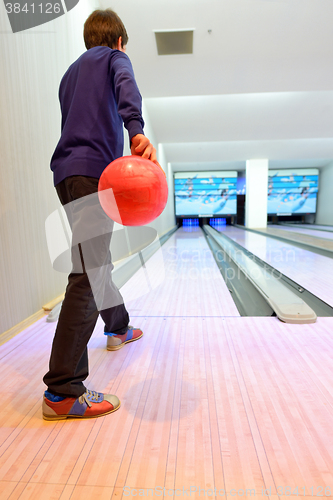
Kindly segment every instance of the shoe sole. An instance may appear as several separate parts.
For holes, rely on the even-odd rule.
[[[115,351],[121,349],[124,345],[128,343],[133,342],[142,338],[143,334],[143,332],[140,336],[134,339],[131,339],[120,344],[116,346],[107,346],[107,350],[111,351]]]
[[[99,415],[88,416],[72,415],[56,415],[52,416],[43,414],[43,419],[48,421],[63,420],[70,418],[87,419],[96,418],[101,417],[107,415],[116,411],[120,408],[121,404],[120,402],[119,405],[115,408],[109,411]]]

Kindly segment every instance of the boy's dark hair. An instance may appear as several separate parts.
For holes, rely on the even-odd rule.
[[[84,40],[87,49],[98,46],[107,46],[113,49],[117,48],[118,39],[122,36],[122,48],[127,45],[128,37],[125,27],[118,15],[110,9],[104,10],[95,10],[87,19],[84,25]]]

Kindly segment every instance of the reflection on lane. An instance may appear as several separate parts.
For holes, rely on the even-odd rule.
[[[162,257],[155,254],[149,259],[147,268],[142,268],[120,289],[131,314],[137,316],[182,316],[186,317],[231,316],[239,317],[239,313],[226,284],[222,277],[214,258],[210,250],[202,231],[199,227],[179,228],[161,248]],[[148,266],[150,275],[159,276],[163,270],[163,279],[156,288],[149,287],[149,283],[143,291],[141,287],[147,277],[147,270]],[[142,290],[142,293],[138,295],[137,290]]]
[[[292,225],[298,228],[301,228],[317,230],[329,231],[333,232],[333,226],[329,225],[310,224],[294,224]],[[283,224],[278,225],[283,228],[284,224]]]
[[[284,242],[248,231],[230,226],[218,227],[219,231],[235,241],[251,252],[306,289],[333,307],[333,295],[332,291],[333,273],[333,259],[308,251]]]
[[[318,238],[329,239],[333,240],[333,232],[323,231],[307,228],[302,228],[298,226],[294,228],[294,227],[279,225],[269,225],[268,228],[272,228],[291,232],[310,235]]]

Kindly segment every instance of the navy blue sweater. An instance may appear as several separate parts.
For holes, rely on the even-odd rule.
[[[109,163],[123,154],[123,122],[128,131],[130,140],[136,134],[143,134],[144,123],[141,109],[142,99],[135,80],[131,63],[127,55],[121,51],[102,46],[98,46],[90,49],[78,58],[69,68],[61,80],[59,94],[62,115],[61,136],[51,160],[51,168],[54,174],[55,186],[65,178],[72,175],[81,175],[99,178],[103,171]]]

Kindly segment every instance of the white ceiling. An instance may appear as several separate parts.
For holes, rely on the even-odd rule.
[[[333,2],[328,0],[113,0],[111,7],[119,14],[126,26],[129,36],[127,52],[132,61],[136,76],[157,141],[163,144],[167,159],[175,170],[206,168],[244,169],[246,158],[270,158],[272,168],[324,166],[333,160]],[[178,55],[158,56],[153,30],[194,29],[193,55]],[[111,6],[106,0],[101,0],[104,8]]]

